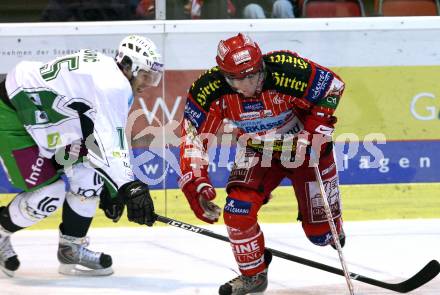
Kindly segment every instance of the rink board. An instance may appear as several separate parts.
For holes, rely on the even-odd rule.
[[[335,153],[341,184],[370,184],[393,183],[415,183],[440,182],[440,175],[437,170],[440,165],[440,141],[406,142],[395,141],[384,144],[359,143],[355,152],[356,147],[349,148],[347,144],[335,143]],[[134,163],[139,169],[135,171],[137,176],[144,181],[151,183],[153,188],[177,188],[177,180],[179,168],[171,165],[175,161],[165,161],[161,154],[154,154],[145,149],[137,148],[134,152]],[[213,161],[209,166],[210,175],[214,186],[225,187],[234,159],[236,147],[232,146],[227,161],[220,161],[218,157],[223,157],[222,147],[210,150],[210,157]],[[179,148],[173,148],[169,151],[178,159]],[[151,155],[151,160],[145,163],[141,160],[145,154]],[[290,181],[286,180],[281,183],[288,186]]]
[[[440,141],[424,141],[422,142],[389,142],[385,144],[359,144],[356,152],[346,144],[336,143],[334,150],[341,184],[374,184],[397,183],[427,183],[440,182],[440,174],[438,173],[440,165]],[[133,164],[136,168],[134,170],[136,177],[149,184],[152,189],[169,189],[178,188],[177,181],[180,171],[178,164],[179,154],[179,148],[168,149],[176,160],[170,161],[169,153],[165,161],[162,150],[153,150],[142,148],[135,148],[133,154]],[[236,147],[231,145],[227,161],[219,161],[219,157],[223,154],[221,146],[210,151],[212,162],[209,166],[210,176],[214,187],[225,187],[234,161]],[[0,193],[19,192],[11,186],[3,169],[0,168]],[[290,185],[290,181],[285,179],[281,185]],[[143,158],[149,158],[147,162],[143,162]]]

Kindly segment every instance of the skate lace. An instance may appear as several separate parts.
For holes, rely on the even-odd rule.
[[[10,238],[9,236],[5,238],[0,243],[0,257],[4,260],[16,255],[15,251],[14,251],[10,242]]]
[[[101,253],[97,252],[95,252],[86,248],[87,247],[89,246],[90,242],[90,241],[89,237],[84,237],[86,238],[83,238],[80,245],[79,256],[79,260],[80,262],[84,261],[96,263],[99,263],[99,258],[100,260]]]

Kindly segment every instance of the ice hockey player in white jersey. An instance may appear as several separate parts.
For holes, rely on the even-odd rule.
[[[89,240],[86,235],[98,205],[111,220],[118,221],[126,206],[128,219],[134,222],[151,226],[155,220],[154,207],[146,184],[134,179],[129,160],[125,130],[129,111],[135,95],[150,87],[157,87],[162,77],[163,67],[160,54],[152,41],[142,36],[130,35],[122,40],[115,58],[109,57],[93,50],[84,49],[75,54],[64,56],[44,64],[39,62],[25,61],[21,62],[8,72],[5,81],[0,83],[0,154],[3,165],[12,185],[22,190],[6,207],[0,207],[0,269],[9,276],[13,276],[20,264],[17,255],[13,250],[10,238],[11,234],[36,223],[53,213],[59,207],[63,207],[58,250],[59,272],[68,275],[108,275],[112,273],[112,259],[110,255],[88,249]]]

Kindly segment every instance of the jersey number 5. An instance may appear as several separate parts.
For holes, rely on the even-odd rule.
[[[40,68],[40,73],[42,77],[45,81],[49,81],[55,79],[59,73],[61,68],[62,64],[67,64],[67,68],[70,72],[71,71],[78,69],[79,65],[79,56],[69,56],[71,57],[67,57],[60,59],[59,59],[51,63],[46,64]]]

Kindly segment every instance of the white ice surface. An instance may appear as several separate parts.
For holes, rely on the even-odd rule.
[[[57,294],[70,295],[105,294],[159,294],[164,295],[217,294],[218,286],[236,276],[234,270],[236,266],[228,243],[173,227],[157,227],[149,228],[140,226],[136,228],[117,228],[91,229],[89,233],[91,240],[90,249],[109,253],[113,257],[115,273],[111,276],[98,278],[84,277],[65,277],[57,273],[58,262],[56,257],[58,232],[54,230],[29,230],[16,233],[11,239],[21,261],[21,266],[12,280],[0,274],[0,295],[22,295]],[[440,218],[429,220],[406,220],[359,222],[345,222],[347,241],[344,251],[349,270],[367,277],[394,283],[402,281],[412,276],[432,259],[440,260]],[[337,295],[348,294],[344,277],[275,257],[272,262],[269,273],[269,288],[265,294],[285,294],[304,295],[333,294]],[[298,256],[340,268],[337,252],[329,247],[320,247],[312,245],[305,237],[299,224],[262,224],[266,240],[266,246]],[[410,293],[416,295],[440,295],[440,276],[429,283]],[[399,294],[359,282],[355,282],[356,295],[375,294]],[[213,231],[225,235],[224,226],[205,226]]]

